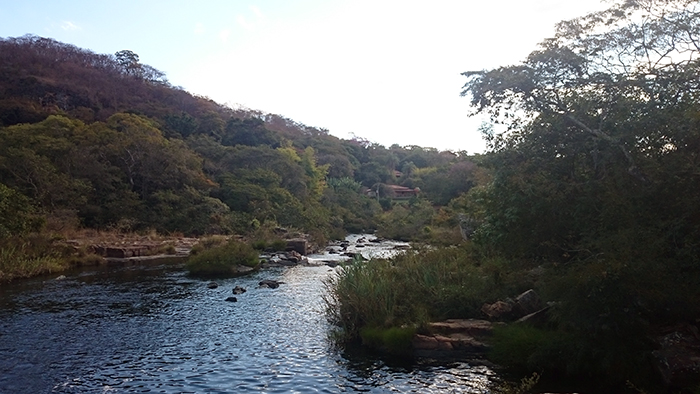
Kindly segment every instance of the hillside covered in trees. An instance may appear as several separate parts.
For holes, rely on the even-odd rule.
[[[385,223],[402,222],[412,230],[398,236],[409,239],[429,228],[439,206],[444,206],[474,185],[476,167],[464,152],[440,152],[431,148],[392,146],[388,148],[360,139],[342,140],[321,129],[301,124],[285,117],[252,110],[229,108],[171,85],[161,71],[140,63],[138,55],[127,50],[106,56],[47,38],[28,36],[0,40],[0,191],[4,197],[0,210],[0,234],[18,234],[45,226],[52,228],[70,226],[127,231],[153,229],[161,233],[196,235],[215,233],[245,233],[261,225],[290,226],[312,234],[319,240],[342,236],[345,231],[373,230]],[[389,215],[398,185],[411,189],[415,195],[393,215]]]

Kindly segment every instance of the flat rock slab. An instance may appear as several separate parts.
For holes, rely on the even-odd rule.
[[[428,327],[431,334],[416,334],[412,341],[415,354],[419,356],[430,357],[450,357],[460,355],[465,355],[476,356],[484,354],[490,347],[483,339],[491,334],[493,326],[491,322],[485,320],[467,319],[450,319],[445,321],[429,323]]]
[[[429,323],[428,326],[431,332],[450,333],[462,333],[474,336],[486,336],[490,335],[493,329],[493,323],[487,320],[469,319],[449,319],[444,321]]]
[[[460,359],[464,358],[475,359],[482,359],[489,348],[488,345],[471,337],[456,337],[455,334],[449,336],[435,335],[424,335],[416,334],[412,341],[414,355],[420,357],[443,359]]]

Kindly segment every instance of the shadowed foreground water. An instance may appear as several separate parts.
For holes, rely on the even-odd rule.
[[[256,392],[279,393],[395,392],[444,393],[486,393],[488,381],[495,377],[488,368],[465,363],[392,366],[377,358],[349,353],[333,347],[327,337],[329,327],[324,317],[322,297],[324,280],[333,270],[325,266],[266,269],[247,277],[217,281],[221,287],[209,289],[206,282],[187,277],[181,264],[171,262],[147,266],[92,269],[67,274],[67,279],[40,278],[3,285],[0,289],[0,393],[110,393],[133,392],[169,393],[235,393]],[[262,278],[286,282],[277,289],[255,288]],[[236,285],[248,288],[235,303],[224,301]]]

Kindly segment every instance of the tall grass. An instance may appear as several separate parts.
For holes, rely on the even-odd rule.
[[[490,302],[507,295],[513,288],[522,287],[515,283],[510,283],[501,276],[493,274],[499,269],[496,262],[482,263],[468,246],[459,247],[428,249],[398,256],[391,260],[373,260],[360,262],[344,267],[338,274],[327,281],[326,308],[330,320],[340,328],[346,339],[359,338],[361,330],[369,328],[415,327],[420,328],[430,321],[448,318],[471,318],[481,316],[480,309],[484,302]]]
[[[22,240],[16,240],[15,243],[8,241],[3,242],[0,246],[0,282],[8,281],[17,278],[25,278],[42,274],[57,272],[66,269],[68,265],[67,261],[54,251],[38,249],[34,247],[30,242]]]
[[[245,266],[255,268],[259,267],[259,259],[258,252],[249,245],[243,242],[233,239],[225,243],[220,243],[217,241],[204,241],[210,248],[205,248],[200,245],[193,248],[198,251],[188,259],[186,266],[192,275],[208,277],[219,276],[234,276],[239,275],[238,266]]]

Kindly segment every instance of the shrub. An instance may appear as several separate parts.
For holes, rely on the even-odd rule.
[[[403,254],[391,260],[373,260],[355,263],[346,267],[326,283],[328,290],[325,298],[329,319],[340,327],[347,339],[357,338],[363,329],[370,328],[374,329],[398,327],[420,327],[429,321],[450,318],[472,318],[481,316],[480,309],[484,302],[491,302],[505,295],[510,288],[507,280],[498,282],[488,272],[494,268],[488,263],[479,264],[473,251],[466,247],[438,248]]]
[[[225,245],[228,241],[227,236],[217,235],[201,238],[198,243],[193,246],[191,250],[191,255],[196,255],[202,252],[202,251]]]
[[[256,240],[252,242],[251,245],[255,250],[262,251],[266,249],[267,247],[267,242],[264,240]]]
[[[248,244],[235,240],[230,240],[228,243],[200,251],[188,259],[186,266],[190,273],[197,276],[203,276],[207,277],[218,276],[236,276],[240,274],[238,267],[243,266],[257,268],[259,264],[259,260],[258,253]]]
[[[282,251],[286,249],[287,245],[287,241],[284,240],[280,238],[273,240],[270,244],[270,246],[273,250],[278,251]]]

